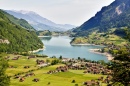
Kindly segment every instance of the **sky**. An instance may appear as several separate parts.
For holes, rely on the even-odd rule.
[[[99,10],[100,11],[103,6],[106,6],[113,2],[115,0],[0,0],[0,9],[9,10],[20,10],[33,11],[37,13],[43,17],[48,19],[58,24],[70,24],[74,25],[79,26],[96,14]]]

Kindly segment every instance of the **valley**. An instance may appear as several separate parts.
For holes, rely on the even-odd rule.
[[[0,86],[130,86],[130,4],[130,0],[115,0],[108,5],[104,6],[108,1],[104,2],[100,0],[104,4],[100,11],[98,11],[94,16],[92,15],[88,20],[86,17],[91,15],[89,13],[94,12],[94,9],[97,9],[97,5],[101,5],[100,1],[89,1],[83,0],[82,3],[77,0],[64,1],[56,2],[50,1],[50,2],[42,0],[39,4],[39,1],[29,2],[31,1],[26,1],[26,3],[21,1],[11,1],[5,2],[6,0],[0,1],[2,7],[0,10]],[[87,19],[81,25],[77,26],[72,24],[77,23],[84,19]],[[14,10],[9,9],[12,4]],[[66,20],[69,23],[71,22],[71,24],[66,24]],[[25,11],[30,9],[34,11]],[[82,11],[87,13],[83,15]],[[15,6],[12,2],[17,3]],[[20,10],[20,8],[24,8],[24,10]],[[5,4],[5,8],[3,8]],[[48,19],[52,19],[52,21]]]

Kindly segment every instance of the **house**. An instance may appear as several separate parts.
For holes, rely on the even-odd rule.
[[[12,60],[18,60],[19,58],[20,57],[16,57],[12,58]]]
[[[32,73],[29,73],[25,74],[24,78],[25,77],[35,76],[35,74],[31,72]]]
[[[41,67],[45,67],[51,64],[49,63],[43,63],[37,66]]]
[[[37,59],[36,61],[37,65],[40,65],[44,63],[46,62],[43,60],[42,60]]]
[[[34,55],[30,55],[32,56],[28,56],[28,59],[37,57]]]
[[[37,78],[35,78],[31,81],[38,82],[40,80]]]
[[[30,68],[30,66],[24,66],[25,69]]]
[[[89,86],[101,86],[98,84],[101,84],[97,81],[93,80],[89,81],[87,81],[83,83],[84,85]]]
[[[23,78],[22,76],[19,81],[22,82],[25,80],[24,76]]]
[[[60,66],[56,68],[57,69],[52,71],[51,69],[48,73],[47,71],[47,74],[52,74],[60,72],[64,72],[68,71],[68,67],[66,66]]]
[[[67,62],[71,60],[68,58],[62,58],[62,62]]]

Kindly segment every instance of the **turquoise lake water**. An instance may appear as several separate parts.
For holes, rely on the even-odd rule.
[[[56,37],[40,37],[40,38],[44,44],[45,45],[45,49],[41,51],[37,52],[37,54],[43,54],[47,55],[51,57],[53,56],[60,57],[60,55],[65,58],[76,58],[80,57],[81,58],[85,58],[89,60],[94,60],[96,61],[101,60],[108,61],[106,57],[106,56],[99,54],[95,54],[97,53],[90,52],[90,49],[93,49],[102,48],[102,46],[86,45],[70,45],[70,41],[73,39],[67,36],[58,36]]]

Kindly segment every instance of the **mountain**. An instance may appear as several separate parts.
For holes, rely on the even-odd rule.
[[[130,27],[130,0],[116,0],[108,6],[103,7],[101,10],[102,11],[97,12],[95,16],[91,18],[80,26],[80,27],[75,28],[73,31],[75,34],[75,36],[85,36],[96,30],[98,30],[100,32],[106,32],[108,29],[113,28],[127,27]]]
[[[3,11],[3,12],[6,16],[7,18],[8,16],[9,20],[15,24],[20,26],[28,30],[30,30],[35,31],[35,30],[27,21],[23,19],[19,19],[15,17],[12,15],[8,14],[8,13]]]
[[[28,29],[24,27],[24,28],[19,25],[16,24],[10,20],[7,16],[7,15],[10,16],[12,16],[2,10],[0,10],[0,52],[23,52],[27,51],[36,50],[40,48],[43,48],[43,44],[39,38],[37,36],[35,32],[36,31],[30,30],[28,30]]]
[[[45,18],[44,18],[36,13],[31,11],[26,11],[20,10],[22,11],[9,10],[5,10],[5,11],[14,16],[20,19],[21,18],[27,20],[35,29],[39,31],[39,30],[43,30],[58,31],[65,31],[71,29],[75,27],[74,25],[64,24],[65,25],[61,24],[57,24]]]

